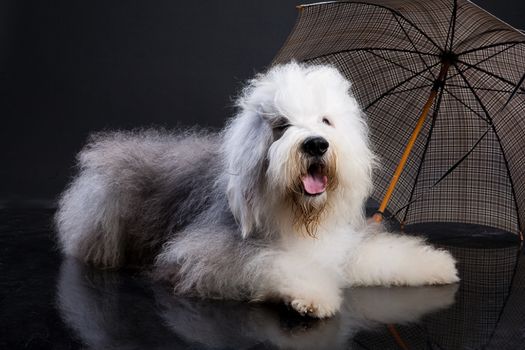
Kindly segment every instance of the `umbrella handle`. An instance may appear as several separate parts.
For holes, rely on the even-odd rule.
[[[432,88],[428,98],[423,108],[420,116],[406,146],[400,161],[399,162],[385,194],[377,211],[373,216],[374,221],[379,222],[383,221],[384,212],[395,188],[418,136],[422,129],[427,116],[433,103],[437,96],[439,90],[443,85],[450,63],[448,60],[443,60],[439,74]]]

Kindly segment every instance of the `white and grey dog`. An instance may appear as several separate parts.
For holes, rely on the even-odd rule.
[[[288,64],[275,67],[251,80],[238,101],[239,112],[220,133],[188,131],[175,134],[157,131],[103,133],[94,135],[79,155],[79,173],[62,196],[56,218],[60,244],[64,253],[101,267],[117,267],[128,265],[151,266],[155,278],[171,281],[176,293],[195,295],[202,297],[284,301],[300,313],[320,318],[332,316],[340,308],[342,287],[359,285],[416,285],[452,283],[458,281],[454,258],[447,252],[427,245],[422,239],[383,232],[379,226],[367,224],[363,210],[364,202],[370,192],[374,157],[369,147],[367,127],[358,104],[350,92],[350,84],[334,67]]]

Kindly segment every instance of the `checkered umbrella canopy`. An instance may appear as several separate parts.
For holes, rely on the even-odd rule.
[[[299,6],[299,16],[294,29],[273,63],[283,63],[292,59],[313,63],[328,63],[337,67],[352,83],[353,92],[368,117],[373,147],[381,162],[381,167],[376,173],[374,198],[380,202],[388,193],[389,184],[412,137],[413,146],[386,207],[401,223],[442,222],[457,222],[486,225],[521,235],[525,215],[525,35],[467,0],[371,0],[359,1],[329,2]],[[421,125],[419,135],[413,133],[419,121]]]

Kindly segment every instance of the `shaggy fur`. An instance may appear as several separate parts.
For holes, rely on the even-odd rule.
[[[56,218],[60,244],[64,253],[99,266],[116,268],[125,265],[151,266],[157,279],[170,280],[176,293],[218,298],[284,301],[300,313],[322,318],[333,315],[340,308],[342,288],[352,285],[415,285],[450,283],[458,281],[454,260],[448,252],[431,248],[422,239],[383,232],[379,225],[367,225],[362,207],[371,189],[371,175],[374,159],[368,143],[367,127],[358,105],[350,92],[350,83],[335,69],[328,66],[307,66],[291,63],[273,68],[249,82],[238,102],[239,112],[220,133],[194,132],[169,133],[162,131],[122,132],[95,134],[78,156],[79,173],[62,196]],[[326,153],[312,155],[305,151],[305,140],[319,136],[328,142]],[[316,186],[316,193],[312,194],[308,182]]]

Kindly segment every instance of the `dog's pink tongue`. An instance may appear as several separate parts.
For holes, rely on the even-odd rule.
[[[320,194],[326,190],[328,180],[327,176],[319,174],[313,173],[315,174],[309,174],[303,177],[302,178],[303,185],[306,192],[311,195]]]

